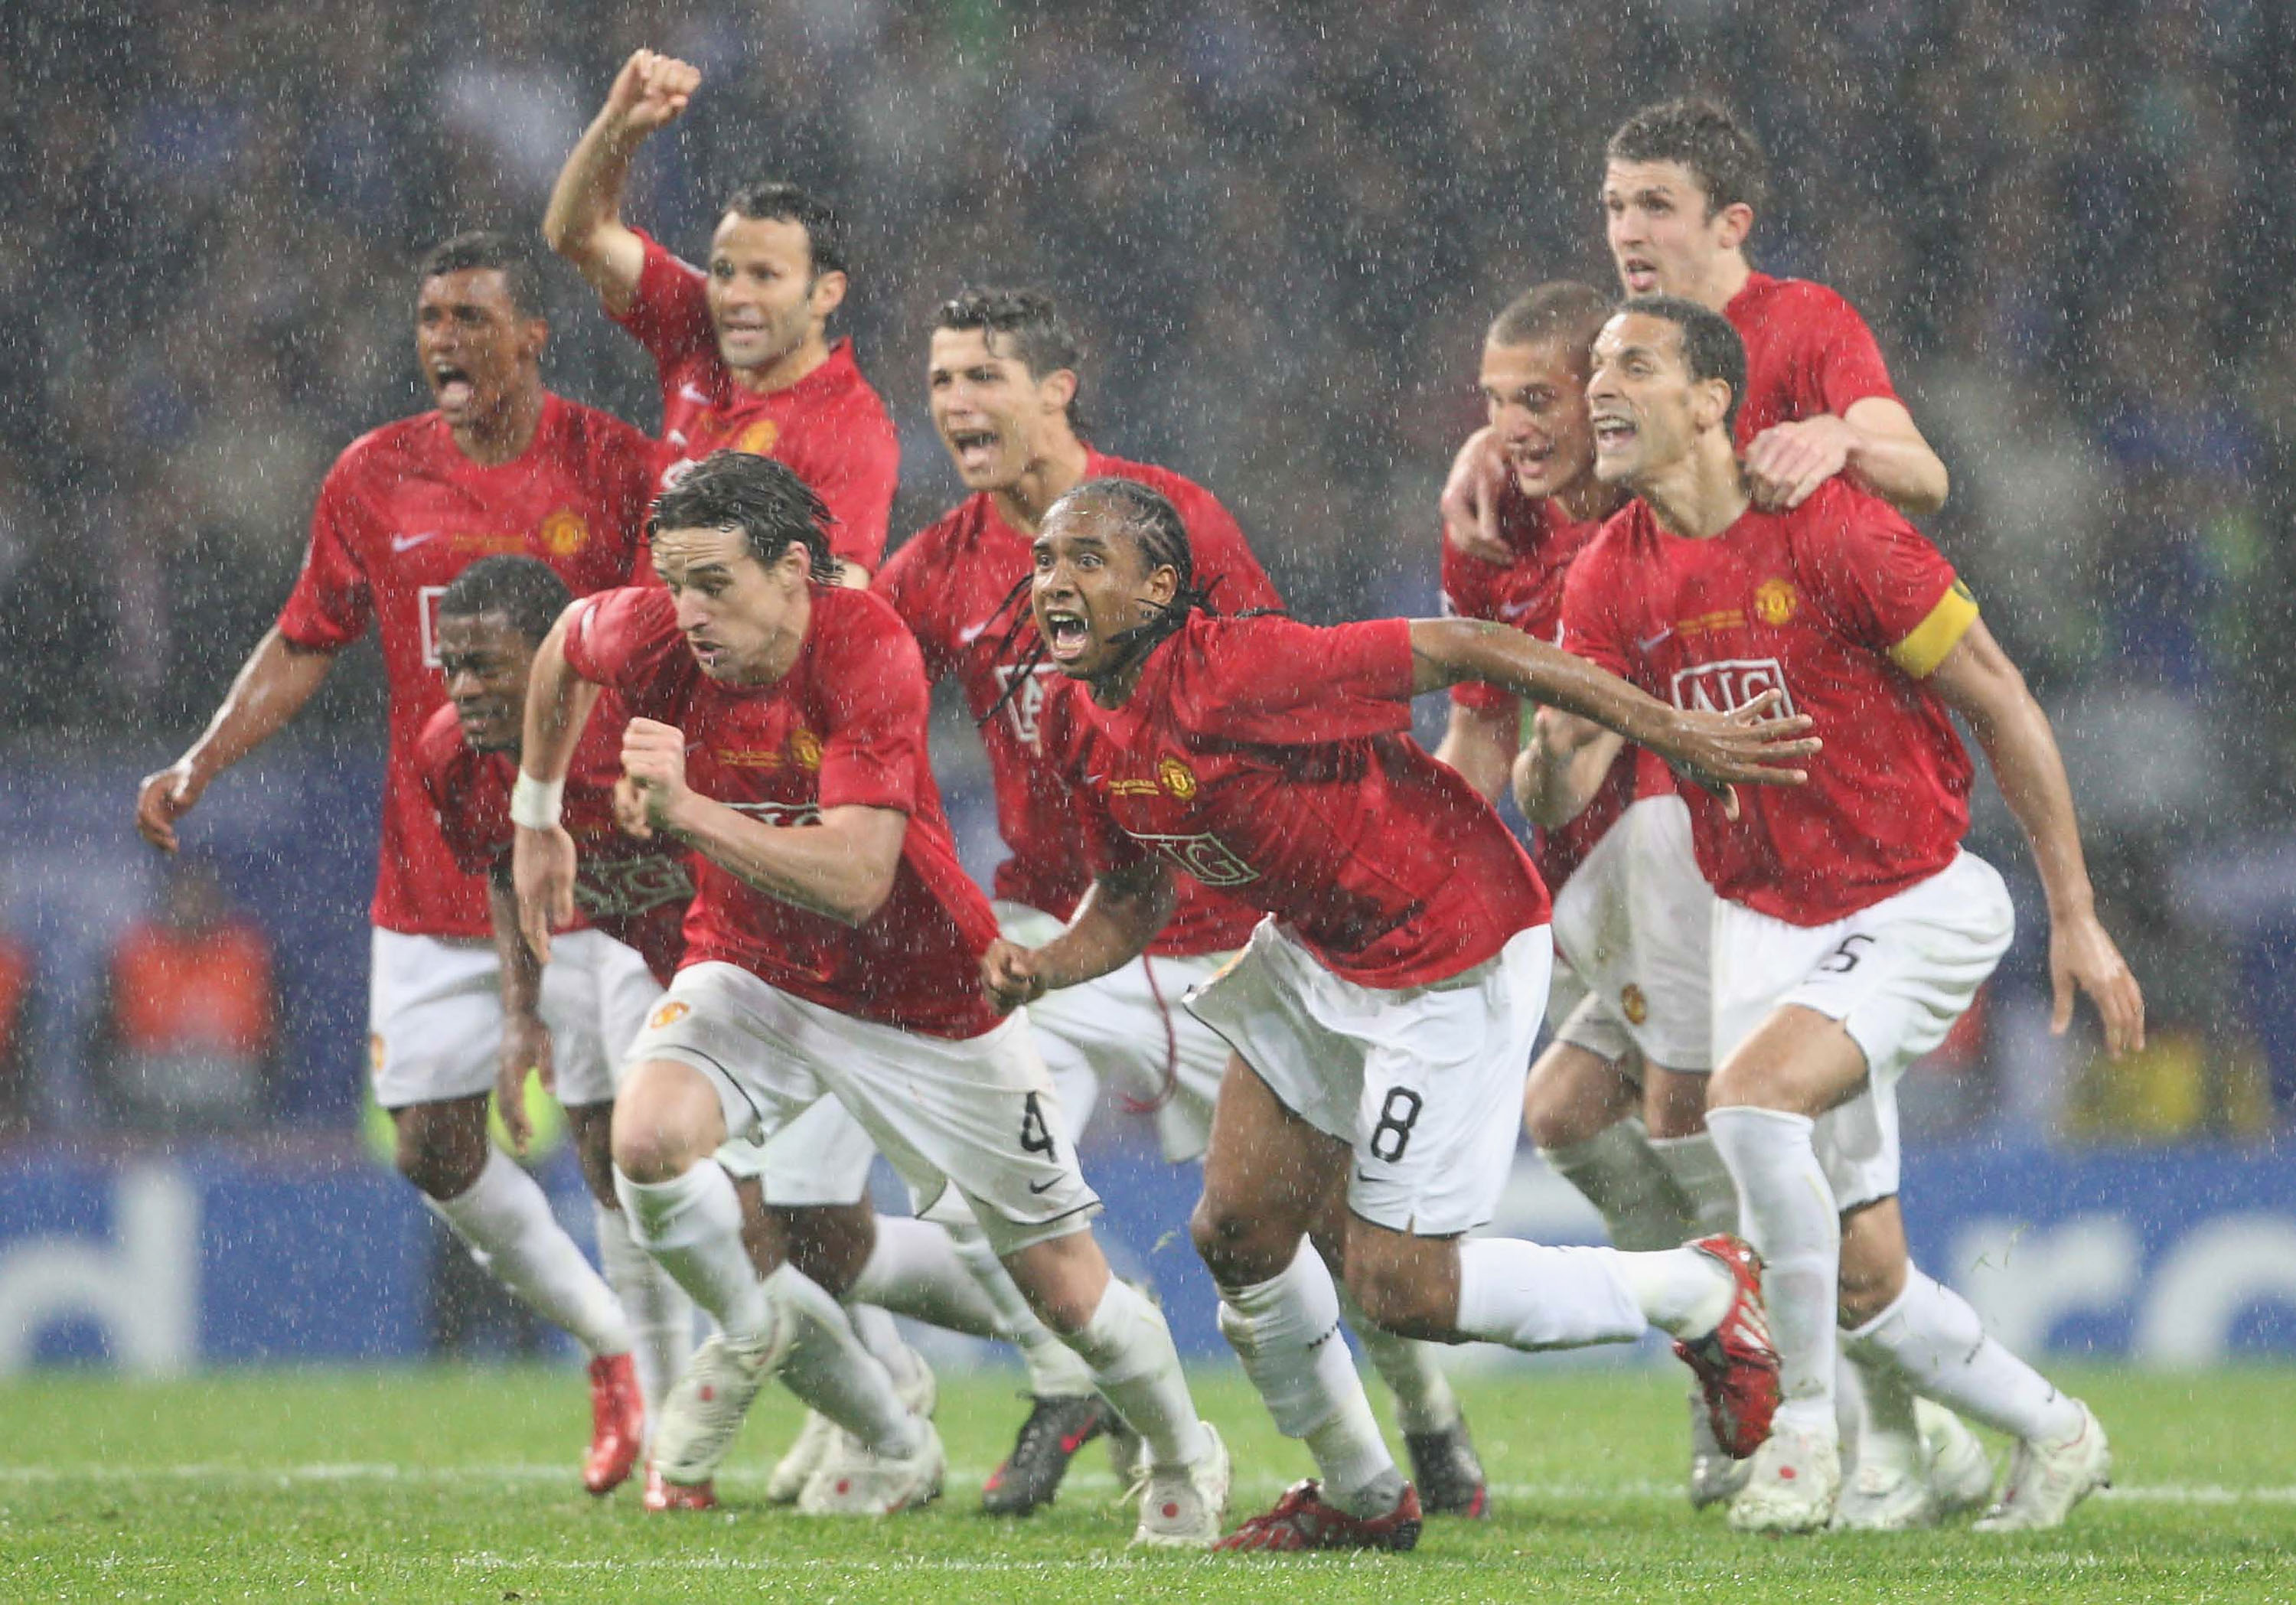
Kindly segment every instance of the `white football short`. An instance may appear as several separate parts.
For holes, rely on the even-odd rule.
[[[1817,1119],[1816,1149],[1843,1211],[1896,1194],[1900,1158],[1895,1085],[1908,1064],[1940,1044],[1997,966],[2013,933],[2013,908],[2002,878],[1986,861],[1964,851],[1939,873],[1842,920],[1815,927],[1796,926],[1729,902],[1717,900],[1713,927],[1713,1040],[1724,1057],[1778,1007],[1798,1004],[1841,1022],[1866,1057],[1868,1089]]]
[[[503,1022],[498,962],[491,939],[422,937],[376,928],[373,933],[370,987],[370,1051],[374,1097],[385,1110],[485,1093],[496,1086]],[[615,1036],[640,1016],[656,984],[634,950],[596,930],[584,929],[554,937],[552,962],[544,970],[539,1013],[553,1034],[553,1058],[562,1101],[574,1106],[611,1100],[618,1061]]]
[[[1029,1007],[1033,1037],[1078,1134],[1087,1129],[1103,1084],[1134,1104],[1152,1106],[1164,1158],[1173,1163],[1201,1159],[1208,1143],[1211,1113],[1230,1055],[1228,1044],[1181,1004],[1187,991],[1210,980],[1234,954],[1219,954],[1181,957],[1141,957],[1095,980],[1048,994]],[[995,905],[1004,937],[1027,946],[1040,946],[1059,935],[1065,925],[1053,915],[1021,905],[1003,901]]]
[[[999,1255],[1086,1228],[1100,1201],[1082,1177],[1056,1091],[1029,1038],[1025,1011],[972,1039],[947,1040],[860,1020],[791,995],[733,964],[709,962],[682,969],[629,1052],[631,1063],[668,1059],[700,1069],[716,1085],[730,1135],[769,1142],[826,1096],[841,1102],[909,1185],[921,1215],[951,1185],[963,1194]]]
[[[1488,1222],[1508,1176],[1519,1134],[1524,1082],[1542,1022],[1553,951],[1545,925],[1518,932],[1493,959],[1431,986],[1382,991],[1333,975],[1271,918],[1223,972],[1187,996],[1187,1006],[1228,1042],[1289,1110],[1353,1149],[1347,1201],[1357,1216],[1392,1230],[1431,1237],[1460,1234]]]
[[[1699,870],[1693,847],[1688,807],[1679,797],[1668,795],[1636,800],[1603,837],[1554,897],[1553,930],[1558,954],[1584,985],[1587,995],[1556,1032],[1558,1037],[1615,1062],[1637,1048],[1646,1060],[1671,1071],[1700,1074],[1711,1070],[1710,944],[1716,898]]]

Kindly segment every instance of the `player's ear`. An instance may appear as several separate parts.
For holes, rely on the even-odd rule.
[[[1179,577],[1177,569],[1170,564],[1160,564],[1152,569],[1147,579],[1146,596],[1160,607],[1169,603],[1179,589]]]
[[[1732,388],[1726,380],[1715,377],[1697,381],[1693,393],[1693,423],[1701,430],[1719,427],[1727,415],[1733,395]]]
[[[849,288],[848,275],[841,269],[816,274],[808,291],[809,307],[814,315],[825,320],[840,307]]]
[[[1073,370],[1063,368],[1055,371],[1038,383],[1039,397],[1046,403],[1049,411],[1064,413],[1072,402],[1078,391],[1079,383],[1078,377]]]
[[[1739,249],[1751,233],[1756,217],[1750,204],[1741,201],[1721,209],[1714,220],[1716,242],[1727,250]]]
[[[529,355],[538,361],[546,348],[550,332],[547,320],[541,317],[531,317],[523,321],[522,339]]]

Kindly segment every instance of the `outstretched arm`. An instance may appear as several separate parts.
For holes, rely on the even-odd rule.
[[[2006,801],[2031,845],[2046,896],[2051,923],[2050,963],[2054,997],[2053,1031],[2062,1033],[2070,1026],[2076,987],[2093,997],[2104,1024],[2108,1051],[2113,1057],[2144,1047],[2144,1000],[2136,980],[2096,915],[2068,779],[2047,717],[2030,693],[2021,674],[1980,620],[1973,623],[1926,679],[1946,702],[1966,719],[1986,756]]]
[[[572,922],[577,852],[572,838],[558,822],[562,788],[580,732],[601,692],[598,686],[583,679],[565,659],[564,638],[578,602],[569,606],[537,650],[530,672],[521,749],[521,772],[512,794],[512,815],[516,829],[512,855],[512,872],[520,927],[539,962],[548,962],[550,930]]]
[[[1771,717],[1780,698],[1775,692],[1728,715],[1683,711],[1669,706],[1587,660],[1497,623],[1460,619],[1421,619],[1409,624],[1414,664],[1414,692],[1425,692],[1473,679],[1595,722],[1660,754],[1686,777],[1721,798],[1733,818],[1737,807],[1733,783],[1802,784],[1808,776],[1792,763],[1819,751],[1820,741],[1805,734],[1813,722],[1805,716]]]
[[[991,944],[982,958],[983,985],[991,1003],[1002,1013],[1032,1002],[1047,992],[1079,984],[1112,971],[1141,954],[1169,921],[1176,897],[1168,872],[1161,861],[1150,857],[1097,878],[1065,931],[1040,948],[1029,949],[1001,938]]]
[[[557,180],[546,209],[542,231],[548,247],[573,265],[616,317],[629,312],[644,262],[644,243],[622,220],[622,196],[634,152],[647,136],[673,122],[684,111],[701,78],[698,70],[675,58],[640,49],[627,61],[616,77],[604,104],[568,159]]]
[[[333,666],[332,651],[302,646],[286,639],[275,625],[249,656],[203,733],[173,765],[144,778],[140,784],[135,812],[136,829],[148,843],[171,854],[178,848],[175,823],[195,805],[209,783],[286,725],[318,690]]]

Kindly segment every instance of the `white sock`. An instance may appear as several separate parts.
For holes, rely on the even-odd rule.
[[[1076,1353],[1088,1364],[1099,1392],[1149,1447],[1152,1464],[1166,1467],[1193,1465],[1210,1447],[1185,1383],[1169,1331],[1160,1309],[1128,1285],[1111,1275],[1102,1300],[1084,1329],[1069,1339]]]
[[[423,1200],[468,1248],[475,1260],[532,1309],[572,1334],[593,1355],[620,1355],[631,1350],[630,1326],[612,1290],[558,1222],[542,1189],[530,1175],[491,1145],[479,1177],[454,1200]]]
[[[779,1368],[780,1378],[793,1396],[860,1440],[872,1452],[898,1458],[914,1454],[924,1439],[921,1421],[898,1397],[888,1370],[862,1345],[843,1307],[824,1290],[790,1264],[783,1264],[767,1280],[767,1290],[789,1323],[790,1341]]]
[[[1458,1331],[1468,1337],[1526,1350],[1572,1347],[1639,1339],[1648,1325],[1638,1300],[1622,1273],[1625,1256],[1608,1249],[1549,1247],[1516,1239],[1465,1239],[1458,1242],[1459,1285]]]
[[[1037,1397],[1082,1397],[1095,1392],[1089,1366],[1037,1316],[976,1224],[948,1228],[951,1246],[972,1276],[978,1289],[995,1310],[998,1331],[1015,1345],[1027,1369],[1029,1392]]]
[[[917,1380],[924,1363],[902,1337],[891,1314],[876,1305],[849,1300],[843,1306],[855,1334],[865,1350],[884,1367],[897,1388],[908,1387]]]
[[[1363,1515],[1360,1505],[1375,1503],[1376,1493],[1390,1477],[1399,1493],[1401,1479],[1373,1417],[1365,1390],[1340,1329],[1337,1292],[1326,1265],[1304,1238],[1292,1264],[1276,1277],[1242,1289],[1220,1289],[1219,1325],[1282,1433],[1307,1442],[1332,1503]]]
[[[2013,1437],[2040,1443],[2058,1442],[2079,1430],[2084,1422],[2078,1404],[1983,1331],[1980,1318],[1964,1298],[1910,1265],[1904,1292],[1875,1319],[1849,1335],[1849,1342],[1859,1357],[1897,1367],[1919,1393]]]
[[[846,1295],[849,1304],[873,1305],[935,1327],[978,1337],[1008,1338],[998,1306],[983,1290],[971,1265],[956,1249],[948,1230],[931,1221],[897,1216],[879,1218],[874,1249]]]
[[[668,1273],[635,1241],[621,1211],[594,1200],[599,1256],[605,1278],[618,1298],[632,1331],[634,1360],[650,1430],[657,1420],[661,1401],[684,1371],[693,1348],[693,1305]]]
[[[1764,1292],[1775,1346],[1780,1357],[1782,1401],[1775,1422],[1828,1438],[1838,1433],[1833,1398],[1841,1234],[1838,1205],[1813,1148],[1814,1121],[1804,1116],[1753,1107],[1732,1106],[1709,1111],[1708,1127],[1737,1185],[1742,1233],[1765,1259]]]
[[[1361,1310],[1341,1283],[1336,1289],[1342,1314],[1396,1400],[1398,1424],[1406,1434],[1415,1435],[1446,1431],[1461,1421],[1461,1407],[1438,1358],[1442,1346],[1404,1338],[1374,1325]]]
[[[1702,1131],[1685,1137],[1649,1139],[1649,1149],[1673,1184],[1676,1193],[1687,1208],[1688,1235],[1700,1238],[1738,1230],[1738,1200],[1734,1183],[1710,1132]]]
[[[1731,1273],[1709,1255],[1685,1246],[1661,1251],[1615,1256],[1617,1271],[1647,1322],[1676,1338],[1693,1339],[1711,1334],[1727,1314],[1735,1295],[1736,1284]]]
[[[1691,1235],[1685,1208],[1640,1120],[1628,1117],[1580,1142],[1538,1151],[1544,1160],[1586,1197],[1603,1217],[1614,1247],[1636,1251],[1677,1247]]]
[[[775,1310],[741,1241],[742,1208],[734,1185],[721,1167],[705,1160],[669,1181],[652,1183],[636,1183],[617,1169],[614,1182],[629,1233],[721,1327],[729,1339],[749,1346],[764,1342],[772,1335]]]

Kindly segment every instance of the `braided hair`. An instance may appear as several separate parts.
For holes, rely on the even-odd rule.
[[[1084,480],[1056,499],[1044,514],[1046,522],[1064,509],[1090,504],[1108,514],[1136,544],[1148,570],[1170,566],[1179,581],[1171,600],[1156,607],[1153,616],[1113,637],[1123,667],[1140,661],[1161,642],[1183,628],[1191,611],[1217,614],[1210,597],[1218,577],[1201,586],[1196,584],[1192,547],[1185,521],[1171,502],[1149,485],[1128,479],[1109,476]],[[984,726],[997,716],[1050,654],[1049,643],[1039,635],[1028,647],[997,700],[977,723]],[[1020,606],[996,653],[1002,660],[1033,624],[1033,612]],[[1033,586],[1033,576],[1022,578],[1007,595],[999,610],[1019,604]]]

